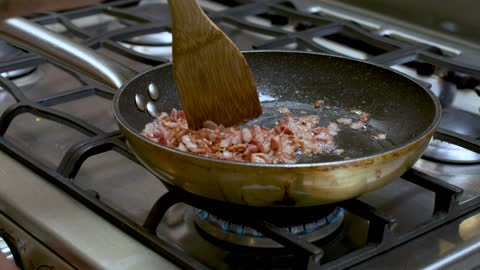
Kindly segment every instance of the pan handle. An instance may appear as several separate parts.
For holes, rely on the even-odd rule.
[[[13,44],[29,51],[37,53],[62,66],[68,69],[73,70],[115,89],[119,89],[123,85],[135,74],[135,72],[119,64],[96,53],[93,49],[80,45],[69,39],[63,36],[34,23],[22,18],[11,18],[0,22],[0,37]]]

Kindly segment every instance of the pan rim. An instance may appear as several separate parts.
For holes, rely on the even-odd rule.
[[[264,163],[257,163],[217,159],[198,155],[183,151],[156,143],[143,136],[132,127],[128,123],[121,115],[118,103],[121,95],[130,83],[143,76],[145,73],[172,65],[172,63],[168,63],[157,66],[137,74],[133,77],[118,90],[113,99],[114,116],[117,121],[122,127],[142,141],[151,145],[180,155],[205,161],[234,166],[259,167],[265,168],[269,167],[274,168],[303,168],[318,167],[335,166],[355,163],[378,158],[400,151],[409,147],[415,144],[427,136],[435,131],[439,124],[442,110],[438,99],[433,92],[412,78],[398,71],[391,68],[359,59],[352,58],[347,56],[339,56],[330,54],[315,52],[298,51],[288,50],[250,50],[241,52],[244,54],[271,53],[304,54],[329,57],[358,62],[380,68],[394,73],[412,82],[425,91],[435,106],[435,115],[433,120],[428,127],[422,133],[410,140],[402,144],[387,151],[351,159],[325,162],[307,163],[290,163],[286,164]]]

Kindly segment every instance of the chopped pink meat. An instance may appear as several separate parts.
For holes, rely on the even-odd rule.
[[[366,113],[367,112],[363,112],[359,115],[358,120],[359,121],[365,123],[367,123],[368,122],[370,118],[370,114]]]
[[[328,129],[330,133],[330,134],[334,136],[337,135],[340,130],[340,129],[337,123],[332,122],[328,124]]]
[[[262,153],[255,153],[250,156],[250,160],[251,162],[260,163],[270,163],[272,162],[270,157],[266,154]]]
[[[324,101],[322,100],[316,100],[314,103],[314,108],[318,108],[322,106],[324,103]]]
[[[252,139],[252,135],[249,129],[247,128],[242,128],[241,133],[242,141],[245,143],[249,143]]]
[[[386,134],[379,132],[374,132],[372,135],[373,138],[377,140],[382,140],[386,139]]]
[[[340,118],[336,120],[337,122],[341,124],[350,125],[352,123],[352,119],[348,118]]]
[[[279,107],[275,109],[277,110],[275,111],[277,111],[284,114],[291,115],[291,113],[289,109],[285,107]]]
[[[354,122],[350,124],[350,128],[358,130],[359,129],[361,129],[367,124],[363,122],[358,121],[360,122]]]
[[[151,140],[180,150],[204,156],[226,160],[230,160],[263,163],[294,163],[299,155],[307,155],[333,152],[336,148],[334,137],[340,129],[337,123],[331,123],[326,127],[319,126],[320,117],[313,115],[294,117],[289,116],[281,120],[271,129],[255,125],[250,128],[232,127],[226,128],[211,121],[207,121],[203,124],[204,128],[197,130],[189,129],[183,112],[173,109],[170,115],[163,113],[152,122],[147,124],[142,134]]]

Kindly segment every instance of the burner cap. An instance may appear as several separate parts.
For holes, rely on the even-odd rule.
[[[157,3],[152,3],[152,1],[148,1],[142,0],[139,5],[129,9],[129,12],[136,14],[140,17],[148,19],[152,21],[167,22],[171,20],[169,10],[167,4]],[[172,33],[164,31],[166,32],[153,33],[142,35],[127,39],[122,41],[133,45],[146,46],[171,46],[172,42]]]
[[[218,217],[206,211],[197,208],[194,215],[195,224],[204,232],[213,237],[232,244],[243,246],[265,248],[280,248],[284,246],[271,239],[264,236],[256,230],[244,225],[233,223]],[[282,228],[287,230],[291,233],[300,237],[307,241],[312,242],[322,239],[332,234],[339,228],[342,223],[344,215],[344,209],[336,207],[333,212],[326,216],[305,224],[294,224]]]

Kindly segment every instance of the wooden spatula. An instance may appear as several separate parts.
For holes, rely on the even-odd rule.
[[[173,71],[177,89],[189,127],[198,130],[207,119],[226,126],[243,123],[260,115],[262,111],[255,84],[248,65],[244,57],[235,45],[205,14],[195,0],[168,0],[172,21],[173,47]]]

